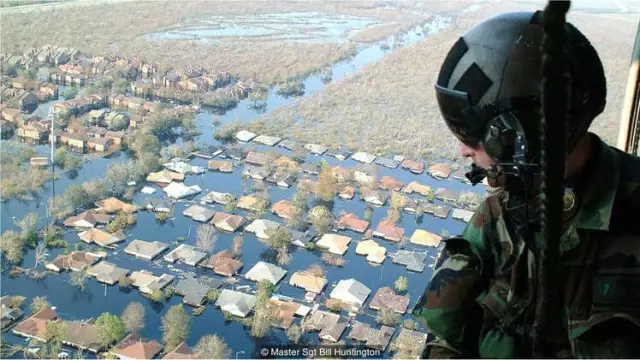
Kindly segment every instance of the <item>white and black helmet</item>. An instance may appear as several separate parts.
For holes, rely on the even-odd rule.
[[[442,114],[448,126],[460,141],[472,147],[482,144],[487,132],[487,123],[502,112],[509,111],[516,115],[527,137],[537,144],[539,122],[540,94],[542,79],[541,68],[543,55],[542,44],[544,33],[542,22],[543,11],[506,13],[492,17],[474,26],[454,44],[442,65],[436,85],[437,100]],[[570,122],[567,127],[567,150],[571,149],[587,130],[594,118],[604,110],[606,99],[606,82],[602,64],[596,51],[584,35],[568,22],[565,26],[565,48],[570,60],[571,90]],[[531,151],[538,151],[537,145],[533,144]]]

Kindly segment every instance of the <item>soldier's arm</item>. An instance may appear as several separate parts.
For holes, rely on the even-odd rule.
[[[486,289],[488,283],[486,273],[488,265],[482,230],[470,224],[464,232],[463,237],[448,239],[441,258],[434,267],[434,273],[420,303],[416,308],[415,314],[425,322],[428,329],[435,338],[432,342],[428,343],[425,355],[431,358],[473,358],[478,357],[478,347],[480,330],[482,323],[482,311],[475,299]]]

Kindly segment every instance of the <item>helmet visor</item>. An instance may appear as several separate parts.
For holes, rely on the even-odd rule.
[[[469,147],[476,148],[481,144],[485,134],[485,122],[476,113],[475,109],[471,104],[469,94],[465,92],[449,89],[435,84],[436,96],[440,109],[442,115],[448,127],[459,140]]]

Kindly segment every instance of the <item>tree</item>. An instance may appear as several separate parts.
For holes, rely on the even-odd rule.
[[[224,209],[225,212],[233,214],[236,209],[238,201],[234,199],[235,200],[229,200],[225,206]]]
[[[124,337],[125,333],[125,326],[122,320],[116,315],[105,312],[104,311],[97,319],[95,323],[99,328],[102,344],[106,346],[113,344],[119,341]]]
[[[87,267],[85,266],[84,265],[80,271],[75,271],[71,273],[70,278],[71,284],[77,287],[82,291],[86,290],[88,276],[87,271]]]
[[[445,238],[449,236],[449,234],[448,230],[443,228],[440,233],[441,237]]]
[[[68,86],[63,93],[63,97],[67,100],[73,99],[77,96],[78,92],[78,90],[77,88],[72,86]]]
[[[386,219],[394,224],[397,224],[399,221],[401,217],[401,213],[398,209],[391,207],[387,210],[387,214]]]
[[[21,230],[21,235],[23,239],[24,244],[28,246],[35,247],[38,237],[36,232],[36,228],[38,220],[38,215],[34,212],[30,212],[21,219],[15,221],[16,226],[18,226]]]
[[[92,203],[90,202],[91,198],[85,191],[83,185],[77,184],[70,184],[65,191],[63,196],[67,199],[74,209],[81,207],[88,206]]]
[[[400,314],[397,313],[393,310],[385,306],[380,309],[377,320],[380,324],[388,326],[394,327],[399,323],[400,319]]]
[[[320,173],[318,177],[318,194],[321,200],[328,202],[333,201],[336,191],[336,187],[337,183],[332,171],[331,167],[324,160],[321,164],[321,169]]]
[[[191,317],[186,312],[181,304],[171,306],[162,320],[163,342],[165,343],[166,347],[172,349],[178,346],[179,344],[187,339],[190,331],[191,323]]]
[[[3,233],[0,237],[0,248],[2,251],[6,260],[11,263],[17,264],[21,262],[24,256],[24,241],[22,237],[14,231],[10,230]]]
[[[138,334],[144,327],[145,319],[145,309],[143,305],[139,302],[130,302],[126,307],[123,312],[121,316],[122,321],[126,330],[127,331],[134,334]]]
[[[333,216],[330,210],[324,206],[315,206],[310,212],[310,220],[314,228],[317,233],[322,234],[326,233],[330,230],[333,223]]]
[[[42,297],[33,297],[31,304],[30,305],[31,312],[35,314],[36,313],[42,310],[46,309],[51,308],[51,304],[47,301],[46,296]]]
[[[215,248],[216,238],[216,230],[214,226],[209,224],[201,224],[198,228],[196,234],[196,246],[200,249],[205,252],[211,252]]]
[[[107,122],[107,126],[109,130],[116,131],[118,131],[126,129],[129,127],[129,118],[123,114],[118,114],[117,116],[113,116],[108,118]]]
[[[373,213],[373,208],[370,206],[368,204],[364,212],[364,220],[370,221],[371,218]]]
[[[325,271],[323,267],[319,264],[312,264],[306,271],[306,272],[313,275],[313,276],[320,277],[325,277]]]
[[[270,329],[270,327],[277,319],[277,309],[270,301],[266,301],[255,306],[253,318],[251,322],[251,335],[258,338],[261,338],[267,335]]]
[[[296,324],[292,324],[287,330],[286,333],[289,340],[294,343],[298,343],[302,335],[301,327]]]
[[[242,235],[238,235],[234,237],[232,244],[232,253],[236,256],[240,256],[242,253],[243,238]]]
[[[402,293],[406,292],[408,288],[408,280],[405,276],[401,276],[395,281],[394,285],[397,292]]]
[[[216,335],[206,335],[200,338],[200,339],[194,348],[194,357],[197,359],[227,359],[231,358],[231,351],[226,344],[221,338]]]
[[[275,290],[275,285],[270,282],[271,281],[265,280],[260,280],[257,285],[257,290],[256,295],[257,299],[257,303],[261,304],[266,302],[270,299],[273,294]]]

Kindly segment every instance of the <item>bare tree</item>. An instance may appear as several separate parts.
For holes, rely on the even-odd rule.
[[[124,324],[126,330],[132,333],[137,334],[140,330],[144,328],[145,309],[143,305],[139,302],[132,302],[127,305],[122,314],[121,318]]]
[[[35,270],[39,264],[45,260],[46,258],[46,245],[44,241],[40,241],[36,246],[34,253],[34,265],[33,269]]]
[[[17,226],[21,229],[22,233],[23,237],[24,236],[33,231],[35,231],[37,225],[38,219],[38,214],[34,212],[30,212],[21,219],[15,221],[16,226]]]
[[[196,246],[200,249],[206,252],[211,252],[215,247],[216,241],[217,239],[216,234],[216,230],[214,226],[209,224],[203,224],[198,227],[196,235]]]
[[[51,307],[51,304],[47,301],[46,296],[42,297],[33,297],[30,307],[32,313],[36,313],[42,310],[47,309]]]
[[[71,284],[77,287],[82,291],[85,291],[86,289],[88,277],[89,277],[87,271],[87,266],[83,266],[81,270],[72,272],[70,278]]]
[[[242,253],[243,238],[242,235],[238,235],[234,237],[232,245],[232,253],[236,256],[240,256]]]
[[[162,320],[163,341],[165,342],[166,347],[172,349],[188,338],[191,326],[191,317],[186,312],[181,304],[171,306]]]
[[[198,342],[194,348],[194,357],[197,359],[227,359],[231,357],[231,351],[228,347],[226,343],[221,338],[216,335],[204,335]]]

